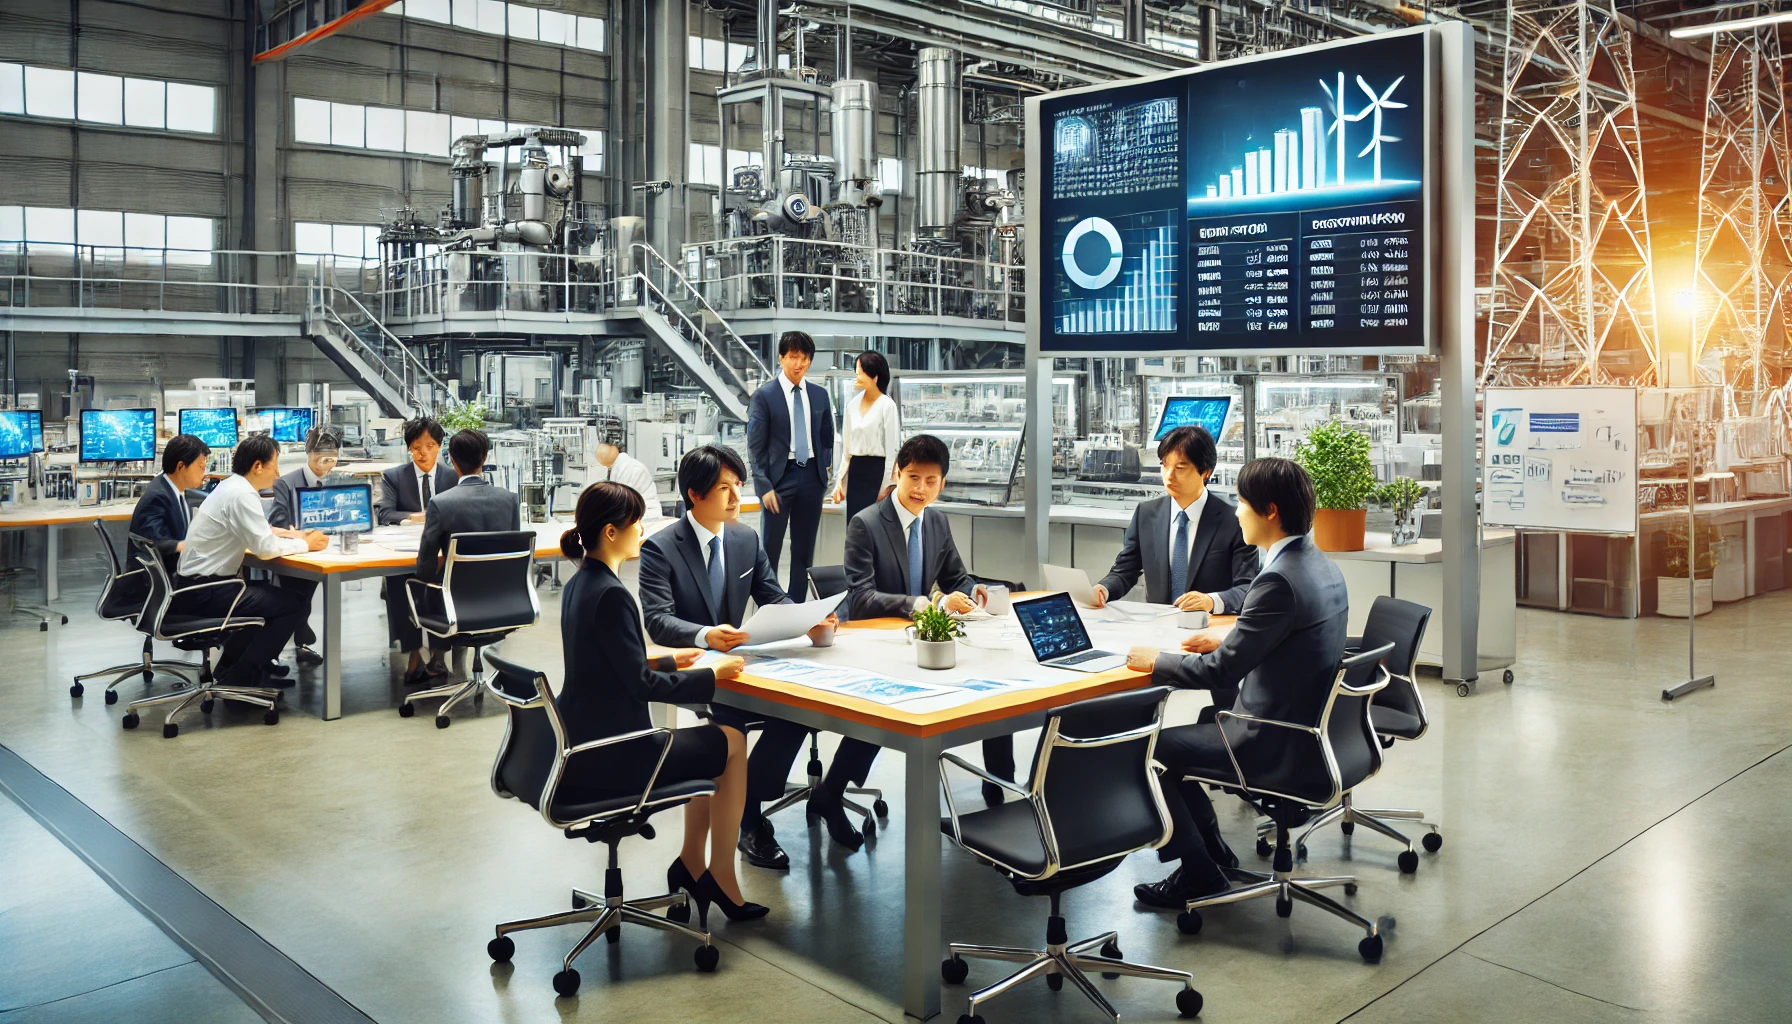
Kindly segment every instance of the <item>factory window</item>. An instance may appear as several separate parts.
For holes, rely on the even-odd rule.
[[[692,142],[689,147],[689,165],[687,173],[691,183],[718,187],[722,186],[723,166],[723,153],[720,146]]]
[[[1167,52],[1183,54],[1192,57],[1200,57],[1198,40],[1189,37],[1169,35],[1158,30],[1148,30],[1147,35],[1147,45],[1151,48]]]
[[[604,19],[563,13],[495,0],[405,0],[385,8],[385,12],[489,34],[501,35],[601,52],[606,46],[606,24]]]
[[[381,230],[378,226],[366,225],[295,222],[294,227],[294,249],[298,254],[314,256],[333,256],[341,259],[360,260],[378,260],[378,238]]]
[[[34,207],[0,206],[0,243],[24,242],[30,251],[46,251],[73,245],[123,250],[122,255],[129,262],[210,265],[214,246],[214,222],[211,218]]]
[[[1005,188],[1007,177],[1007,171],[990,168],[982,168],[963,165],[963,175],[980,181],[992,179]]]
[[[687,38],[689,43],[689,64],[691,68],[719,73],[729,70],[726,63],[727,49],[726,45],[722,39],[691,36]]]
[[[208,134],[215,133],[216,90],[211,87],[7,63],[0,63],[0,113]]]
[[[881,191],[887,194],[900,194],[903,190],[903,169],[900,159],[891,157],[885,157],[878,160],[878,184]]]
[[[522,129],[525,123],[457,116],[436,112],[337,103],[295,97],[293,101],[293,138],[295,142],[448,158],[453,141],[465,135],[487,135]],[[592,173],[602,172],[604,163],[604,132],[596,129],[574,129],[587,135],[585,169]],[[486,161],[497,165],[507,154],[512,167],[520,160],[520,147],[487,150]]]

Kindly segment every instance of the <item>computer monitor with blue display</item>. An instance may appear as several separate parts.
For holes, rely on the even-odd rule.
[[[1217,443],[1222,436],[1231,400],[1230,396],[1172,396],[1166,400],[1153,440],[1160,440],[1173,429],[1183,426],[1202,426]]]
[[[179,414],[179,433],[193,435],[213,449],[227,449],[235,447],[238,441],[238,424],[235,408],[207,408],[203,409],[180,409]]]
[[[0,459],[22,458],[44,450],[41,411],[0,411]]]
[[[157,414],[155,409],[82,410],[80,425],[80,462],[118,462],[149,461],[155,458],[156,424]]]
[[[366,532],[373,528],[371,486],[366,484],[350,484],[296,489],[295,494],[296,508],[295,525],[302,530],[318,530],[329,534]]]
[[[257,415],[263,418],[265,424],[274,440],[283,443],[303,443],[313,423],[313,414],[310,408],[280,407],[269,407],[256,410]]]

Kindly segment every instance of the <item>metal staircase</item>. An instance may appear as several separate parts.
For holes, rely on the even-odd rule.
[[[354,295],[340,288],[313,281],[308,291],[308,301],[302,325],[303,333],[391,416],[408,419],[434,407],[448,388],[410,350],[403,342],[385,328]]]
[[[630,279],[625,278],[617,306],[628,309],[626,300],[633,298],[635,312],[654,340],[716,401],[723,413],[744,423],[752,394],[772,375],[754,351],[677,268],[645,242],[631,246],[637,272]],[[634,295],[627,295],[632,283]]]

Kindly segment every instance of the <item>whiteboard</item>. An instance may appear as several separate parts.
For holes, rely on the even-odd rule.
[[[1637,434],[1635,389],[1623,387],[1487,388],[1483,400],[1483,514],[1486,525],[1583,532],[1634,533],[1637,528]]]

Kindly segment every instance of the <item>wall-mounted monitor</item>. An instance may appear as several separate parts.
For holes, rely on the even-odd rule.
[[[1182,426],[1201,426],[1217,442],[1221,439],[1231,401],[1230,396],[1171,396],[1166,401],[1152,440],[1160,440],[1172,430]]]
[[[283,443],[303,443],[308,432],[313,424],[313,411],[308,408],[286,407],[267,407],[256,410],[256,414],[262,418],[274,440]]]
[[[1420,28],[1210,64],[1197,69],[1039,97],[1029,145],[1039,152],[1039,181],[1029,181],[1029,230],[1038,237],[1041,285],[1029,299],[1043,352],[1113,353],[1165,350],[1262,354],[1310,352],[1418,353],[1432,350],[1432,301],[1428,263],[1435,203],[1433,140],[1435,75],[1431,30]]]
[[[300,530],[316,529],[328,533],[346,533],[371,531],[373,524],[371,486],[366,484],[298,488],[295,492],[296,512],[295,523]]]
[[[43,435],[41,412],[34,410],[0,411],[0,459],[22,458],[45,450]]]
[[[154,460],[156,453],[156,410],[145,408],[139,409],[86,410],[81,411],[79,460],[83,462],[125,462]]]
[[[193,435],[213,449],[231,449],[238,443],[238,424],[236,410],[228,408],[179,409],[178,419],[179,433]]]

